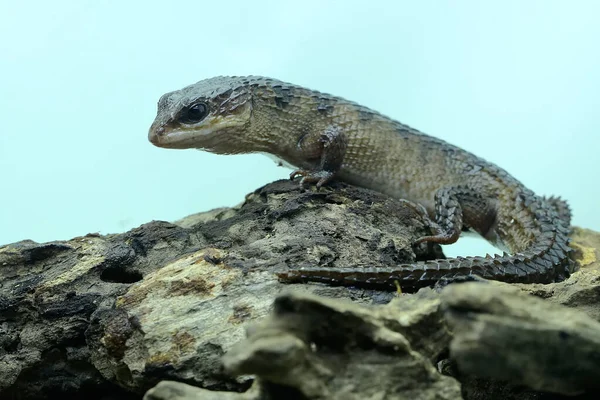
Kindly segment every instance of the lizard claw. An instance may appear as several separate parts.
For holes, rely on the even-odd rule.
[[[295,169],[297,170],[292,171],[289,176],[290,180],[293,180],[295,177],[300,176],[304,176],[307,172],[307,171],[299,169]]]
[[[301,188],[305,188],[307,183],[312,183],[316,182],[317,190],[333,178],[334,173],[327,171],[319,171],[313,172],[305,170],[299,169],[293,171],[290,175],[290,179],[293,180],[297,176],[303,176],[299,183]]]
[[[430,219],[430,218],[425,207],[418,203],[412,202],[405,199],[398,199],[398,202],[410,208],[414,211],[421,216],[421,218],[429,224],[437,225]]]
[[[425,224],[431,231],[436,232],[436,236],[443,235],[443,232],[440,226],[430,218],[428,213],[425,207],[418,203],[416,203],[403,199],[399,199],[399,202],[410,208],[417,213]],[[419,244],[425,241],[429,241],[432,236],[428,236],[417,239],[414,244]]]

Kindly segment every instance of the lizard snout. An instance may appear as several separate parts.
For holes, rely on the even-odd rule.
[[[163,135],[165,131],[165,127],[163,126],[158,126],[152,125],[149,131],[148,135],[148,139],[152,144],[157,145],[159,144],[161,136]]]

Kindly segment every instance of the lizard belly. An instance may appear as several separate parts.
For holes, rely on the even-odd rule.
[[[421,204],[427,211],[430,217],[434,217],[434,191],[427,193],[418,193],[410,187],[406,181],[399,181],[387,182],[379,181],[371,177],[361,176],[361,174],[353,173],[349,171],[341,170],[338,175],[338,178],[343,181],[354,185],[371,189],[398,199],[402,199]]]

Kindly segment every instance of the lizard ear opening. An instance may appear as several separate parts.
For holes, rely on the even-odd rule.
[[[203,102],[199,102],[192,105],[184,109],[181,113],[179,117],[179,122],[186,124],[194,124],[199,122],[203,120],[209,113],[209,109],[207,104]]]

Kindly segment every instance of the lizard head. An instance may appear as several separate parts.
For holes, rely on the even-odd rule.
[[[149,141],[158,147],[180,149],[196,148],[218,153],[236,153],[241,146],[236,146],[236,142],[240,140],[250,123],[252,112],[251,89],[246,78],[240,77],[215,77],[198,82],[182,89],[165,94],[159,99],[157,115],[149,130],[148,137]]]

